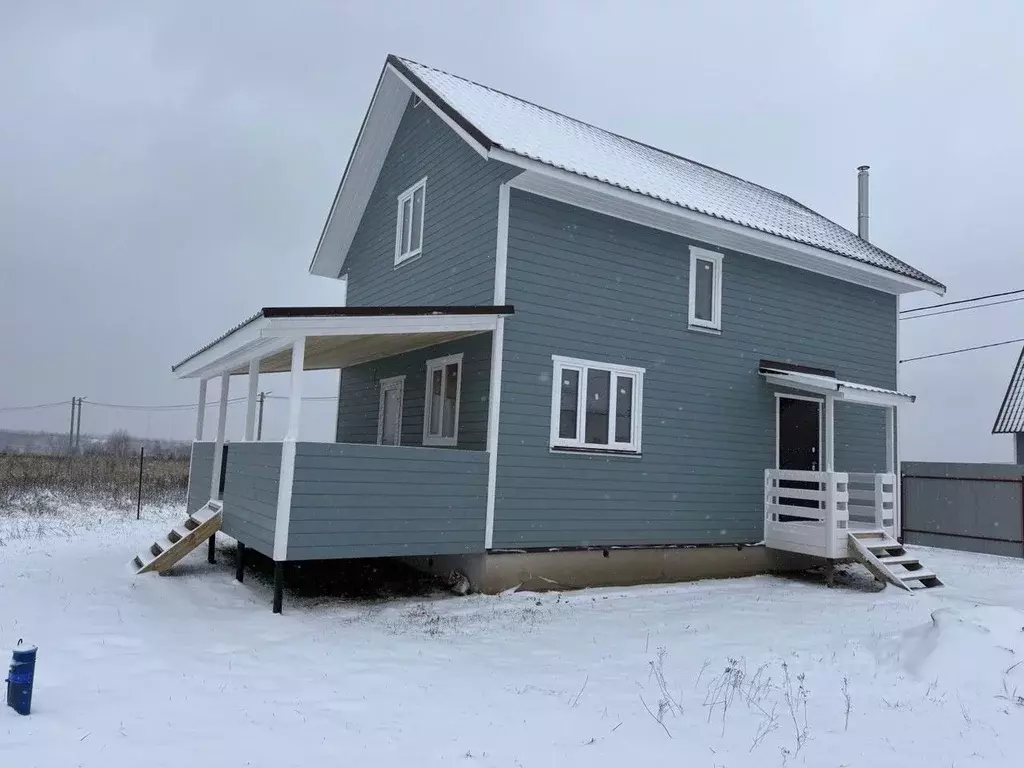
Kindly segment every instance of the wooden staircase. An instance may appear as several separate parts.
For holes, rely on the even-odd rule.
[[[181,526],[177,526],[168,532],[166,537],[154,542],[146,552],[138,554],[131,563],[139,574],[152,571],[162,574],[205,541],[220,529],[222,520],[222,502],[211,500],[206,505],[192,513]]]
[[[848,531],[851,555],[866,567],[874,576],[909,591],[944,586],[937,575],[923,566],[916,557],[909,555],[900,543],[882,530]]]

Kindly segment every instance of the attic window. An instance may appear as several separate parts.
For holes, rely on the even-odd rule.
[[[396,230],[395,265],[397,266],[420,255],[422,251],[423,227],[425,204],[425,198],[426,176],[408,189],[398,197]]]
[[[689,290],[689,309],[688,320],[690,329],[714,331],[721,331],[722,266],[723,254],[692,246],[690,250]]]

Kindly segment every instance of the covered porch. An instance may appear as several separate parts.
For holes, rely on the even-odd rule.
[[[475,337],[473,349],[487,349],[512,307],[479,307],[381,308],[267,308],[172,368],[177,377],[199,380],[199,404],[189,481],[188,505],[190,513],[212,500],[222,503],[222,530],[238,541],[240,554],[251,547],[275,562],[275,610],[280,610],[283,564],[288,561],[373,557],[452,555],[485,552],[486,523],[491,505],[488,480],[493,471],[489,441],[469,451],[456,441],[463,370],[462,355],[451,355],[425,379],[424,418],[422,445],[410,445],[402,440],[402,392],[382,377],[373,399],[360,404],[378,429],[352,442],[312,442],[299,439],[304,372],[317,370],[342,369],[438,347],[445,349]],[[256,418],[261,374],[288,373],[287,425],[282,441],[265,441],[256,437]],[[242,440],[227,441],[226,416],[231,377],[246,377],[246,415]],[[204,415],[209,381],[219,380],[219,397],[213,436],[207,437]],[[491,360],[490,376],[480,378],[493,409],[497,379]]]
[[[768,384],[776,387],[776,467],[764,470],[764,540],[767,547],[834,560],[852,558],[850,531],[875,531],[896,539],[901,529],[896,458],[897,408],[914,402],[915,396],[836,378],[831,372],[762,361],[760,373]],[[884,414],[884,454],[881,471],[859,472],[836,466],[836,403],[847,403],[881,409]]]

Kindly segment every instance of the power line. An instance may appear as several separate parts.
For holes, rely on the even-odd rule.
[[[67,400],[58,402],[38,404],[32,405],[18,406],[0,407],[0,412],[24,411],[28,411],[49,408],[60,406],[62,407],[67,406],[68,402]]]
[[[947,356],[967,352],[1024,342],[1024,338],[1018,338],[1009,340],[987,344],[957,349],[904,359],[898,362],[904,363]]]
[[[1015,290],[980,296],[949,302],[947,302],[909,309],[901,310],[900,314],[907,314],[921,311],[958,305],[991,299],[1020,294],[1024,293],[1024,288]]]
[[[1024,296],[1017,297],[975,306],[957,307],[936,312],[920,315],[915,315],[908,317],[901,317],[900,320],[910,320],[930,317],[952,313],[974,310],[983,308],[1024,301]]]

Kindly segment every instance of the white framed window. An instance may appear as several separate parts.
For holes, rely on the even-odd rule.
[[[645,369],[553,355],[552,402],[550,444],[552,449],[641,453],[643,383]]]
[[[461,396],[461,380],[463,353],[427,361],[423,441],[424,446],[445,446],[452,447],[457,445]]]
[[[690,246],[689,288],[689,306],[688,321],[690,327],[720,331],[721,326],[722,268],[723,254],[694,246]]]
[[[404,396],[405,375],[380,379],[380,390],[378,420],[377,445],[392,445],[397,446],[401,444],[402,415]]]
[[[399,265],[420,255],[422,251],[425,204],[425,193],[427,178],[425,177],[398,196],[397,211],[395,256],[395,266]]]

